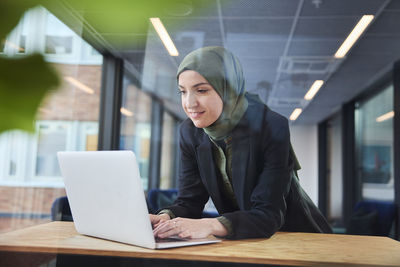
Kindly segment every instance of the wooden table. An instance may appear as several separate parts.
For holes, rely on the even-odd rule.
[[[136,258],[146,258],[168,260],[179,260],[204,261],[204,267],[207,262],[220,262],[266,264],[296,266],[400,266],[400,242],[386,237],[359,236],[324,234],[296,233],[279,232],[268,239],[252,239],[235,241],[225,240],[220,243],[206,245],[159,250],[152,250],[77,234],[72,222],[53,222],[7,233],[0,234],[0,254],[14,253],[55,254],[66,254]]]

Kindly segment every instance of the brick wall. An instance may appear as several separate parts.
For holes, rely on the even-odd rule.
[[[48,94],[44,100],[39,111],[39,120],[68,120],[91,121],[98,121],[99,115],[101,79],[101,66],[93,65],[80,65],[58,64],[53,64],[60,76],[62,84],[57,90]],[[90,88],[94,90],[94,94],[89,94],[80,90],[66,80],[65,77],[71,77]]]
[[[64,188],[45,188],[23,187],[4,187],[0,187],[0,232],[6,232],[50,221],[50,212],[53,201],[58,197],[66,195]]]

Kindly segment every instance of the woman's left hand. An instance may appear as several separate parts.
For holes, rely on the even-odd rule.
[[[165,238],[173,236],[178,236],[181,238],[205,238],[211,235],[219,235],[223,236],[226,235],[226,230],[224,226],[215,218],[195,219],[181,218],[180,217],[160,223],[153,231],[154,237]]]

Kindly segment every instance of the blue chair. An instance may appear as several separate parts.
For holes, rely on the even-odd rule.
[[[147,197],[148,203],[148,207],[151,213],[155,213],[160,209],[163,207],[169,206],[173,204],[177,197],[178,192],[177,189],[169,189],[165,190],[159,189],[152,189],[148,191]]]
[[[350,220],[348,224],[347,234],[362,234],[382,236],[389,236],[393,224],[395,219],[396,213],[396,205],[392,202],[373,200],[364,200],[357,203],[354,209],[354,213]]]
[[[178,190],[176,189],[165,189],[167,190],[159,189],[152,189],[148,191],[148,195],[147,196],[149,209],[151,213],[155,213],[162,208],[165,207],[172,205],[176,199],[178,195]],[[216,212],[203,211],[202,216],[204,218],[214,218],[219,216],[220,215]]]
[[[68,200],[69,199],[65,196],[56,199],[53,203],[51,209],[51,217],[53,221],[73,221],[73,220]]]

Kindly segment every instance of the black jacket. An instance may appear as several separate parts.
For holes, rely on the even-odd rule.
[[[232,132],[232,185],[239,209],[235,209],[222,195],[218,181],[219,172],[214,163],[212,151],[212,144],[209,138],[203,130],[194,126],[189,118],[182,123],[180,130],[180,168],[178,197],[173,206],[167,207],[178,217],[199,218],[210,195],[220,215],[224,216],[232,222],[233,228],[233,234],[229,237],[236,239],[244,238],[269,237],[277,231],[316,232],[330,233],[331,229],[323,216],[300,186],[293,168],[295,158],[290,152],[290,137],[287,119],[271,110],[265,105],[256,100],[248,96],[249,107],[239,123]]]

